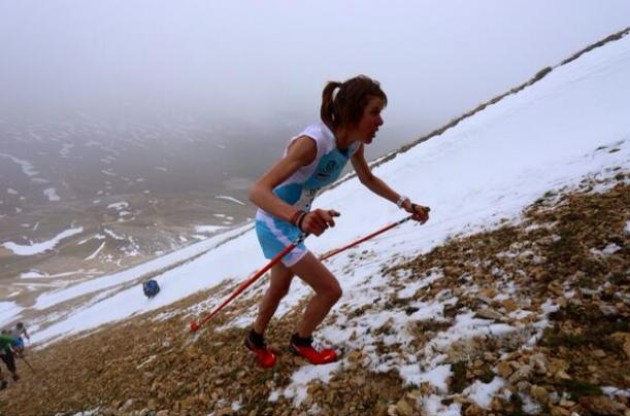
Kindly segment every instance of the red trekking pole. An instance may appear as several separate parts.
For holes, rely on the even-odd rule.
[[[290,252],[306,238],[307,234],[301,234],[295,242],[286,247],[272,259],[265,266],[244,282],[227,298],[216,308],[205,316],[199,321],[195,321],[191,322],[190,327],[191,332],[197,331],[200,327],[206,323],[234,299],[257,280],[266,272],[283,258],[287,254]]]
[[[339,248],[335,249],[320,256],[319,260],[323,261],[339,253],[355,246],[363,242],[387,231],[413,218],[413,214],[400,220],[394,223],[388,225],[372,233],[357,240]]]

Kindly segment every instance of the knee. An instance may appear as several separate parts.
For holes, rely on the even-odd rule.
[[[341,297],[343,293],[342,289],[339,284],[335,284],[328,288],[326,292],[326,295],[332,304],[336,303]]]
[[[276,295],[279,300],[283,299],[288,293],[289,292],[289,288],[288,286],[286,287],[279,288]]]
[[[281,285],[283,286],[278,286],[270,287],[268,294],[273,300],[278,302],[284,298],[288,293],[289,289],[289,286]]]
[[[335,302],[339,300],[342,296],[343,295],[343,291],[341,287],[339,286],[338,285],[335,294],[336,297]]]

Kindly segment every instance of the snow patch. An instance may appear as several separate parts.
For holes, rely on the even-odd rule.
[[[311,365],[299,368],[292,376],[292,381],[287,388],[271,391],[269,401],[276,401],[282,396],[293,399],[295,405],[299,405],[307,396],[307,385],[315,380],[319,380],[325,383],[329,382],[335,372],[339,370],[343,361],[322,365],[315,366]]]
[[[200,225],[195,227],[195,231],[201,233],[212,233],[227,228],[223,226],[209,225]]]
[[[228,196],[218,195],[220,196],[215,196],[216,199],[228,200],[229,201],[237,203],[237,204],[245,206],[246,204],[239,200],[235,198]]]
[[[467,396],[480,407],[484,409],[489,409],[492,399],[498,390],[502,388],[505,384],[505,380],[499,377],[495,377],[490,383],[484,383],[480,381],[476,381],[470,386],[463,391],[463,395]]]
[[[55,188],[51,187],[50,188],[46,188],[43,192],[47,197],[49,201],[53,202],[61,200],[57,193]]]
[[[30,245],[20,245],[13,242],[7,242],[3,244],[4,247],[12,251],[14,254],[22,256],[28,256],[38,254],[52,249],[62,240],[82,232],[84,227],[79,227],[66,230],[60,233],[51,239],[47,241]]]

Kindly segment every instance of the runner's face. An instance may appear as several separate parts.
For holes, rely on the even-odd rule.
[[[375,136],[379,128],[383,123],[381,113],[385,106],[385,103],[383,99],[379,97],[372,97],[365,108],[362,117],[357,126],[356,131],[357,140],[365,144],[370,144]]]

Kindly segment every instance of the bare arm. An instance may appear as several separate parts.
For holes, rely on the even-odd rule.
[[[273,193],[273,189],[288,178],[300,168],[313,162],[317,154],[317,148],[314,140],[306,135],[295,140],[290,146],[285,156],[274,164],[270,169],[257,180],[250,190],[249,195],[250,201],[272,215],[285,221],[292,222],[301,211],[280,199]],[[302,214],[304,218],[300,222],[302,231],[320,236],[328,227],[334,226],[333,217],[340,215],[332,210],[317,209],[306,214]]]
[[[350,159],[354,168],[361,183],[374,193],[394,203],[397,201],[400,195],[389,187],[386,183],[372,173],[366,160],[364,154],[364,147],[362,144]]]
[[[391,188],[383,181],[372,173],[366,160],[364,154],[364,147],[362,144],[359,149],[353,154],[351,161],[354,168],[361,183],[376,194],[388,200],[393,203],[397,203],[402,196]],[[400,207],[412,214],[414,219],[423,223],[428,220],[428,216],[429,208],[427,207],[412,203],[409,199],[405,199]]]
[[[315,159],[317,150],[314,140],[306,136],[302,136],[294,141],[283,158],[278,161],[265,173],[256,181],[250,190],[249,195],[250,201],[267,212],[278,218],[288,221],[295,215],[297,209],[283,201],[273,193],[273,189],[288,178],[300,168],[309,164]]]

